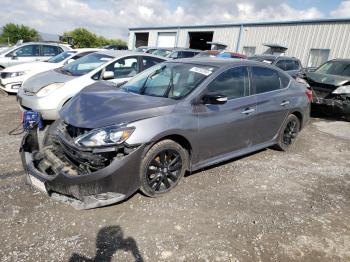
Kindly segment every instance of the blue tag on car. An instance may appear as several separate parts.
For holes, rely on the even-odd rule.
[[[23,129],[26,131],[28,131],[32,129],[37,127],[40,129],[44,128],[43,127],[43,122],[39,112],[32,111],[25,111],[23,114]]]

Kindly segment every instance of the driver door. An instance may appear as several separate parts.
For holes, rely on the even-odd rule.
[[[8,57],[8,62],[7,66],[10,66],[34,61],[38,61],[40,58],[40,46],[38,45],[26,45],[21,47],[20,47],[6,55],[7,59]]]
[[[256,97],[251,95],[249,72],[248,67],[241,66],[229,69],[217,76],[207,87],[205,93],[213,93],[226,96],[228,100],[225,104],[204,104],[196,106],[198,121],[198,144],[200,149],[198,158],[200,162],[209,159],[214,159],[228,153],[252,146],[252,139],[251,135],[256,107]]]

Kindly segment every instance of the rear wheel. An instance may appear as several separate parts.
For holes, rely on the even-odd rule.
[[[300,129],[300,122],[298,118],[294,115],[292,114],[290,115],[289,115],[285,123],[281,129],[279,135],[278,142],[276,146],[277,150],[287,151],[294,143],[296,139]]]
[[[188,152],[183,147],[172,140],[163,140],[154,145],[147,153],[143,159],[141,165],[141,191],[148,196],[153,197],[158,197],[172,190],[180,181],[187,169],[189,159]]]

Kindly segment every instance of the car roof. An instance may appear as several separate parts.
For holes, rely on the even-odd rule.
[[[346,59],[336,58],[337,59],[328,60],[331,61],[337,61],[346,62],[350,63],[350,59]]]
[[[166,58],[162,57],[147,53],[134,51],[124,50],[103,50],[95,53],[107,55],[115,58],[120,57],[122,57],[130,55],[138,55],[147,56],[151,57],[160,58],[164,60],[166,60]]]
[[[279,69],[279,68],[266,63],[252,60],[233,58],[219,58],[215,57],[211,58],[203,57],[195,57],[191,58],[184,58],[166,61],[169,63],[180,63],[193,64],[205,66],[210,66],[219,67],[219,68],[237,64],[241,66],[257,66],[268,67],[281,72],[285,72],[283,70]]]
[[[252,56],[247,59],[254,58],[258,58],[270,60],[284,59],[299,60],[295,57],[284,56],[274,55],[254,55],[256,56]]]

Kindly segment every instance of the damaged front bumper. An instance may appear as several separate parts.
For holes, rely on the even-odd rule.
[[[20,152],[24,168],[27,173],[27,183],[35,187],[44,192],[54,199],[67,203],[77,209],[89,209],[108,205],[122,201],[137,191],[140,185],[140,165],[144,146],[140,146],[121,156],[114,156],[106,166],[84,172],[80,169],[75,168],[80,165],[77,161],[73,165],[72,161],[80,159],[92,164],[96,161],[98,162],[101,157],[93,158],[94,154],[90,152],[80,152],[70,141],[62,140],[66,145],[64,152],[65,156],[60,155],[55,151],[53,146],[45,146],[39,150],[39,145],[36,130],[33,130],[24,136]]]
[[[350,116],[350,100],[341,99],[333,98],[329,98],[315,97],[314,95],[312,103],[314,107],[323,107],[321,108],[326,109],[331,113],[332,113],[344,116]]]

